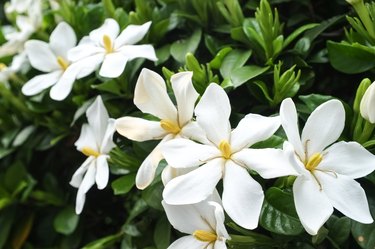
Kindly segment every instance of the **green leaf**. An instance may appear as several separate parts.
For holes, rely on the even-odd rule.
[[[327,223],[327,226],[329,231],[328,236],[333,240],[339,245],[343,244],[348,238],[350,234],[351,228],[351,220],[347,217],[343,216],[345,217],[338,218],[334,216],[331,216],[331,217]]]
[[[55,230],[59,233],[66,235],[73,233],[77,226],[79,219],[79,217],[75,212],[73,207],[66,207],[59,212],[55,218],[53,223],[54,227]]]
[[[375,223],[369,224],[364,224],[354,221],[353,220],[351,231],[354,238],[361,247],[365,249],[371,249],[375,248]]]
[[[162,198],[162,194],[164,187],[161,181],[158,181],[153,184],[145,189],[142,193],[142,197],[146,202],[147,204],[153,208],[160,210],[163,210],[163,208],[161,204]]]
[[[222,64],[220,68],[220,72],[223,77],[223,78],[227,78],[231,76],[233,70],[241,67],[247,62],[253,52],[250,50],[245,51],[243,50],[231,50],[224,58]]]
[[[162,216],[158,221],[155,228],[154,233],[154,240],[155,244],[158,249],[162,249],[166,248],[170,245],[171,227],[171,226],[168,220],[165,216]]]
[[[179,40],[175,42],[171,45],[170,52],[173,58],[179,62],[184,64],[186,54],[190,52],[194,54],[196,50],[197,49],[201,39],[202,31],[198,29],[194,31],[194,33],[188,38],[183,40]]]
[[[94,241],[88,244],[81,249],[101,249],[106,248],[112,245],[122,237],[122,235],[120,234],[116,234],[114,235],[110,235]]]
[[[260,225],[264,228],[270,231],[278,234],[289,235],[296,235],[300,234],[304,230],[298,218],[294,205],[293,197],[291,193],[287,192],[275,187],[272,187],[266,191],[264,204],[262,208],[260,219]]]
[[[3,249],[5,244],[8,240],[9,233],[13,223],[15,220],[15,213],[16,209],[13,207],[9,207],[0,211],[0,222],[1,226],[0,233],[0,249]]]
[[[270,68],[268,67],[261,67],[254,65],[248,65],[250,66],[246,66],[238,68],[233,70],[231,74],[231,79],[234,87],[238,87],[244,83],[260,75],[265,72]]]
[[[353,74],[360,73],[367,71],[375,67],[375,49],[370,48],[359,44],[353,44],[339,43],[328,41],[327,43],[328,55],[330,62],[333,67],[339,71],[349,74]]]
[[[119,195],[128,193],[134,185],[135,183],[135,174],[129,174],[121,177],[112,182],[112,184],[111,185],[115,195]]]
[[[109,80],[97,85],[92,85],[91,87],[95,89],[97,89],[104,92],[108,92],[112,93],[116,95],[122,95],[121,90],[121,89],[120,85],[116,79],[112,79],[114,80]]]
[[[300,35],[307,30],[314,28],[320,25],[316,23],[310,23],[312,24],[307,24],[300,27],[293,31],[285,40],[283,44],[283,49],[285,48],[294,40]]]

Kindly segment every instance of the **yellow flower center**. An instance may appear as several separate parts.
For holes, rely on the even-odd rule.
[[[316,153],[312,155],[305,164],[305,168],[310,171],[314,171],[321,161],[322,161],[323,157],[321,153]]]
[[[81,151],[84,155],[88,156],[92,156],[96,157],[100,156],[100,153],[99,152],[95,150],[90,147],[83,147]]]
[[[232,154],[231,148],[229,143],[227,142],[229,141],[223,140],[222,140],[219,145],[219,150],[221,151],[222,155],[222,157],[226,159],[230,159],[230,158]]]
[[[0,63],[0,71],[1,71],[7,68],[7,67],[4,63]]]
[[[104,47],[106,51],[106,53],[111,53],[113,52],[113,48],[111,38],[107,35],[103,35],[103,41]]]
[[[213,242],[217,240],[217,235],[211,232],[203,230],[195,230],[193,234],[194,237],[199,240],[205,242]]]
[[[160,121],[160,125],[163,129],[169,133],[174,134],[178,134],[181,130],[181,129],[178,124],[170,120],[169,120],[164,119]]]
[[[60,56],[57,56],[57,61],[62,70],[64,70],[64,71],[68,68],[69,64],[65,59]]]

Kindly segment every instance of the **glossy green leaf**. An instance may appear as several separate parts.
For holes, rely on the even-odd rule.
[[[173,58],[179,62],[184,64],[186,54],[190,52],[194,54],[196,49],[197,49],[201,39],[202,31],[198,29],[188,38],[183,40],[179,40],[173,43],[170,48],[170,52]]]
[[[241,50],[232,50],[225,56],[221,65],[220,70],[221,75],[225,78],[227,78],[231,76],[233,70],[242,67],[249,59],[252,53],[251,49],[247,51]]]
[[[135,174],[129,174],[121,177],[112,182],[111,186],[113,190],[115,195],[119,195],[128,193],[131,190],[135,183]]]
[[[262,74],[267,71],[270,67],[261,67],[254,65],[248,65],[250,66],[246,66],[238,68],[233,70],[230,77],[234,87],[238,87],[242,85],[244,83]]]
[[[157,223],[155,228],[154,231],[154,240],[155,244],[158,249],[162,249],[167,248],[170,244],[171,230],[171,226],[166,216],[161,216]]]
[[[287,192],[275,187],[272,187],[266,191],[265,196],[264,204],[262,208],[260,219],[260,225],[264,228],[268,230],[279,234],[290,235],[297,235],[304,231],[304,230],[298,218],[294,205],[293,197],[291,193]]]
[[[56,231],[62,234],[67,235],[73,233],[77,226],[79,220],[79,216],[75,213],[75,211],[73,207],[65,207],[67,208],[61,210],[57,215],[54,220],[53,224]]]

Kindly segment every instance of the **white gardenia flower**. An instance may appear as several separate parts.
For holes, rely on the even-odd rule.
[[[30,40],[25,43],[25,50],[32,66],[38,70],[44,72],[45,74],[38,75],[26,82],[22,89],[23,94],[29,96],[37,94],[52,86],[50,93],[50,97],[55,100],[62,100],[70,93],[73,83],[77,79],[87,76],[86,72],[76,64],[72,64],[67,58],[67,52],[76,45],[76,35],[70,25],[64,22],[60,22],[51,34],[49,43],[38,40]]]
[[[25,52],[23,52],[19,54],[14,56],[9,66],[5,65],[4,63],[0,63],[0,83],[6,83],[12,76],[18,72],[22,72],[26,70],[28,67],[28,60]]]
[[[334,143],[339,137],[343,130],[345,123],[345,112],[342,103],[337,100],[331,100],[324,103],[315,109],[308,118],[302,131],[301,138],[299,133],[297,112],[293,101],[289,98],[282,102],[280,110],[281,121],[289,142],[284,143],[284,150],[289,156],[290,162],[299,174],[295,181],[293,186],[294,200],[297,213],[303,226],[309,234],[315,235],[323,224],[327,221],[333,212],[333,207],[350,218],[362,223],[369,223],[373,222],[364,190],[354,179],[366,176],[375,169],[375,157],[358,143],[354,142],[340,142]]]
[[[115,146],[112,140],[113,134],[115,130],[114,125],[115,120],[110,118],[106,109],[100,96],[98,96],[91,106],[87,109],[86,114],[89,123],[83,125],[79,139],[76,141],[75,145],[79,151],[88,157],[77,170],[72,177],[70,184],[74,187],[78,188],[78,191],[76,199],[76,213],[80,214],[83,208],[85,201],[85,195],[92,186],[96,183],[98,189],[102,189],[106,187],[109,177],[109,170],[107,160],[109,157],[109,153]]]
[[[134,104],[144,113],[149,113],[160,119],[160,121],[152,121],[140,118],[132,117],[123,117],[116,120],[116,128],[117,132],[129,139],[137,141],[158,140],[162,140],[144,161],[141,165],[137,173],[136,180],[136,185],[140,190],[145,188],[154,180],[156,168],[163,157],[160,151],[160,145],[166,141],[179,137],[193,137],[198,140],[205,139],[198,136],[203,134],[201,130],[192,120],[194,105],[199,95],[195,90],[192,84],[192,72],[183,72],[175,74],[171,78],[172,87],[177,103],[177,109],[169,97],[164,80],[159,74],[147,69],[142,69],[135,87],[134,100]],[[163,176],[164,183],[178,174],[169,166],[164,169]]]
[[[360,105],[360,112],[362,117],[368,121],[373,124],[375,124],[375,86],[374,81],[366,90],[362,98]]]
[[[225,219],[223,209],[217,202],[211,201],[204,201],[196,204],[186,205],[170,205],[163,201],[162,203],[169,221],[173,227],[183,233],[189,234],[173,242],[167,249],[184,249],[189,248],[200,249],[204,249],[208,248],[213,249],[227,249],[226,240],[230,239],[225,227],[224,222]]]
[[[255,114],[249,114],[240,121],[236,129],[232,131],[229,120],[231,109],[228,97],[225,92],[219,85],[213,83],[209,85],[195,109],[197,123],[203,128],[209,141],[205,144],[200,144],[190,140],[181,138],[168,141],[161,146],[162,153],[169,164],[176,168],[200,167],[184,175],[175,178],[168,182],[164,190],[163,195],[165,202],[172,205],[180,205],[197,203],[205,199],[212,194],[218,182],[223,178],[223,192],[222,196],[223,206],[228,215],[239,225],[248,229],[253,229],[257,226],[264,197],[261,185],[251,177],[248,171],[249,169],[257,171],[264,178],[272,178],[296,173],[288,164],[288,160],[283,155],[282,149],[252,149],[248,147],[271,136],[280,126],[280,117],[266,117]]]
[[[153,46],[148,44],[142,45],[133,45],[142,39],[150,28],[151,22],[148,22],[142,25],[128,25],[120,34],[120,28],[118,23],[113,19],[105,19],[104,25],[90,32],[89,36],[83,37],[78,46],[69,51],[68,58],[72,61],[83,64],[92,63],[91,72],[95,71],[101,64],[99,75],[101,76],[111,78],[115,78],[121,75],[125,68],[127,62],[136,58],[145,58],[151,60],[156,61],[157,59]]]

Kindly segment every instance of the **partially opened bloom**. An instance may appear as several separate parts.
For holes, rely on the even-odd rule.
[[[112,140],[113,134],[115,130],[114,127],[114,119],[109,118],[108,113],[104,105],[100,96],[98,96],[91,106],[87,109],[86,114],[89,123],[83,125],[79,139],[76,141],[75,145],[79,151],[88,157],[77,170],[72,177],[70,184],[74,187],[78,188],[78,191],[76,199],[76,212],[78,215],[82,211],[85,201],[85,195],[92,186],[96,183],[99,190],[105,188],[108,182],[109,174],[109,170],[107,160],[109,157],[109,153],[115,146]]]
[[[68,70],[70,63],[67,58],[67,51],[76,45],[76,36],[73,29],[66,22],[60,22],[51,34],[49,43],[37,40],[30,40],[25,43],[25,50],[32,66],[40,71],[44,72],[45,74],[38,75],[26,82],[22,89],[23,94],[28,96],[37,94],[46,89],[52,86],[50,94],[51,98],[59,101],[63,95],[64,99],[71,89],[67,85],[71,86],[75,79],[86,75],[77,76],[78,72],[77,70]],[[66,86],[63,91],[60,86],[58,89],[54,89],[57,84]]]
[[[227,248],[225,242],[230,238],[226,230],[224,223],[225,219],[223,209],[217,202],[211,201],[204,201],[196,204],[188,205],[170,205],[163,201],[162,203],[169,221],[173,227],[183,233],[189,234],[173,242],[167,249],[184,249],[188,248],[195,249],[204,249],[208,248],[217,249],[223,249]]]
[[[326,222],[333,212],[333,207],[352,219],[364,223],[371,223],[373,220],[370,213],[365,193],[360,184],[353,180],[367,175],[375,169],[375,157],[358,143],[354,142],[340,142],[334,143],[339,137],[343,130],[345,122],[345,113],[343,105],[337,100],[331,100],[324,103],[314,110],[308,118],[300,136],[298,126],[297,112],[293,101],[289,98],[282,102],[280,112],[281,121],[289,142],[284,143],[284,149],[289,156],[290,162],[299,174],[295,181],[293,186],[294,200],[297,212],[302,224],[308,233],[315,235],[321,226]]]
[[[212,194],[218,182],[223,178],[223,191],[222,198],[225,211],[236,223],[251,230],[257,226],[264,195],[260,184],[251,177],[248,171],[249,169],[257,171],[263,178],[271,178],[296,173],[284,159],[282,150],[276,149],[252,149],[248,147],[271,136],[280,126],[279,117],[266,117],[255,114],[249,114],[240,121],[236,129],[232,131],[229,121],[231,109],[228,97],[225,92],[219,85],[213,83],[209,85],[195,109],[197,123],[201,126],[206,133],[208,140],[204,145],[190,140],[181,138],[166,142],[161,148],[167,162],[177,168],[200,167],[184,175],[175,178],[168,182],[164,190],[163,195],[165,202],[172,205],[179,205],[197,203],[205,199]]]
[[[113,19],[105,19],[104,25],[90,32],[89,36],[83,37],[78,46],[69,51],[69,59],[75,62],[85,64],[89,63],[93,65],[91,68],[91,72],[95,71],[101,64],[99,75],[105,77],[114,78],[120,76],[124,70],[127,62],[136,58],[144,58],[155,61],[157,58],[153,46],[148,44],[142,45],[133,45],[142,39],[150,28],[151,22],[148,22],[142,25],[128,25],[120,34],[120,28],[118,23]]]
[[[366,90],[362,98],[360,105],[360,112],[363,118],[369,121],[370,123],[375,124],[375,85],[373,82]]]
[[[160,161],[163,157],[160,151],[160,145],[166,141],[178,137],[194,137],[198,140],[201,133],[200,128],[192,121],[194,106],[198,96],[192,84],[192,72],[186,72],[177,73],[171,77],[172,88],[177,102],[177,108],[168,96],[166,85],[162,77],[158,74],[147,69],[143,69],[136,84],[134,96],[134,103],[142,112],[151,114],[158,118],[158,122],[129,116],[120,118],[116,120],[116,131],[129,139],[137,141],[158,140],[162,140],[144,161],[141,165],[137,173],[136,180],[136,186],[140,189],[144,189],[151,183],[154,178],[156,169]],[[173,176],[166,176],[166,179]],[[166,170],[171,170],[169,166]],[[171,172],[166,175],[174,174]]]

